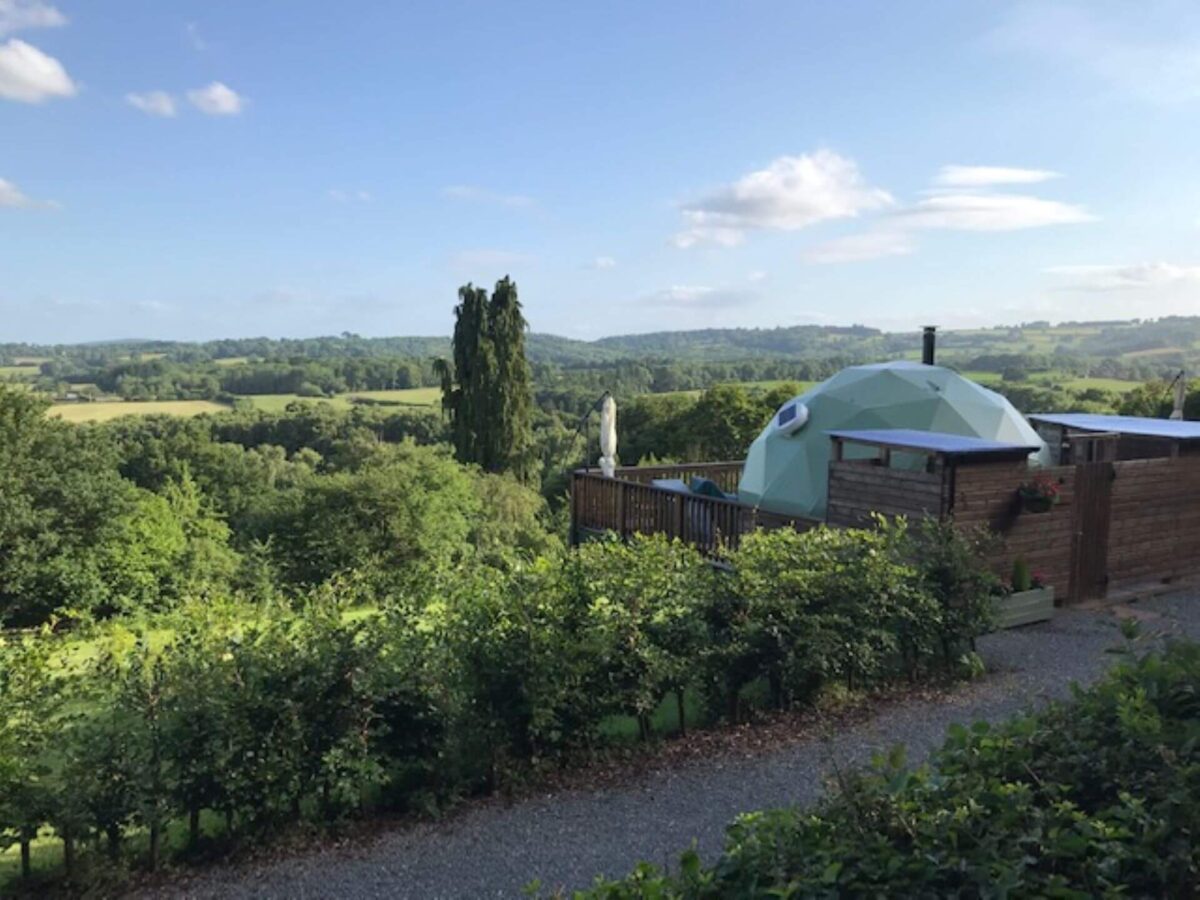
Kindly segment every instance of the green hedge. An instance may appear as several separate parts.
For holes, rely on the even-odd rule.
[[[0,844],[27,843],[47,824],[64,840],[72,866],[80,848],[121,858],[130,833],[148,847],[151,867],[165,852],[169,824],[199,840],[204,820],[224,821],[226,834],[259,838],[285,822],[330,822],[374,808],[427,810],[535,773],[539,766],[566,764],[601,747],[613,716],[629,716],[648,738],[654,709],[674,695],[682,719],[685,691],[707,697],[711,714],[739,714],[737,700],[753,682],[765,683],[778,706],[800,701],[833,680],[856,688],[925,675],[955,662],[984,624],[988,583],[970,545],[933,529],[916,535],[892,525],[873,531],[774,532],[751,536],[731,559],[732,575],[715,569],[691,548],[659,538],[601,542],[504,570],[480,566],[430,568],[410,595],[393,598],[370,615],[348,614],[363,589],[354,578],[336,580],[315,591],[301,611],[196,603],[138,626],[109,626],[91,646],[35,636],[0,641]],[[958,548],[955,558],[930,546]]]
[[[578,896],[583,900],[875,896],[934,897],[999,897],[1196,896],[1200,875],[1200,646],[1190,642],[1121,666],[1095,688],[1075,691],[1074,699],[993,729],[985,723],[951,729],[946,743],[926,767],[905,768],[902,751],[877,760],[870,772],[854,775],[815,812],[787,809],[745,815],[731,825],[726,852],[708,869],[691,853],[685,854],[679,874],[669,876],[645,864],[622,882],[604,882]]]

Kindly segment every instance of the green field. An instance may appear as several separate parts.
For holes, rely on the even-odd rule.
[[[0,366],[0,380],[4,380],[10,378],[16,378],[26,380],[31,380],[39,374],[39,368],[36,366]]]
[[[225,405],[205,400],[188,401],[163,401],[141,402],[114,401],[108,402],[58,403],[51,406],[48,414],[73,423],[107,421],[124,416],[162,414],[185,416],[193,416],[205,413],[227,412],[231,408]]]
[[[227,367],[241,365],[242,365],[249,361],[247,357],[228,357],[214,360],[215,365]]]

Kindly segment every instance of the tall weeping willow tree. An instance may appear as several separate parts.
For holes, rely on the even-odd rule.
[[[458,460],[477,464],[489,472],[511,472],[522,480],[529,480],[534,471],[533,456],[531,373],[525,355],[526,322],[522,314],[516,286],[508,276],[497,283],[490,299],[486,290],[469,284],[459,289],[459,302],[455,309],[452,362],[439,360],[436,367],[442,382],[442,407],[450,418],[452,438]]]

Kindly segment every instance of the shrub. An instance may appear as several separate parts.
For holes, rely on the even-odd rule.
[[[1200,646],[1189,642],[1123,665],[1090,690],[1075,689],[1074,699],[994,728],[980,722],[970,728],[955,726],[928,766],[906,768],[901,750],[877,758],[871,770],[852,776],[814,812],[786,809],[743,815],[730,827],[726,850],[712,868],[703,868],[694,852],[684,855],[680,873],[673,877],[645,864],[622,882],[603,882],[579,898],[715,898],[783,896],[1193,896],[1200,873],[1200,777]]]
[[[955,566],[915,562],[914,539],[901,524],[868,531],[777,532],[753,535],[732,558],[733,573],[718,572],[691,547],[661,536],[597,542],[569,552],[550,550],[533,560],[472,545],[468,517],[408,499],[395,470],[352,485],[331,478],[317,494],[323,514],[306,519],[309,551],[407,555],[407,577],[390,586],[374,570],[328,579],[298,599],[295,608],[251,604],[189,586],[190,599],[173,611],[101,626],[90,653],[74,657],[48,635],[0,644],[0,680],[7,711],[0,719],[0,840],[27,844],[42,824],[51,822],[66,844],[103,842],[117,860],[129,856],[128,834],[149,836],[148,863],[155,866],[168,822],[186,822],[192,846],[201,842],[202,813],[217,812],[229,836],[257,838],[288,822],[335,823],[372,805],[424,810],[521,779],[547,765],[563,765],[600,747],[613,716],[631,716],[649,739],[653,712],[672,695],[684,723],[684,693],[699,686],[726,703],[754,680],[768,683],[778,704],[917,676],[940,660],[940,642],[963,643],[974,618],[947,616],[948,597],[969,605],[972,586],[981,584],[967,552],[946,556]],[[320,533],[346,511],[338,496],[344,488],[378,488],[373,507],[386,513],[370,549]],[[422,555],[421,538],[400,531],[441,515],[459,553]],[[497,520],[519,525],[536,512],[518,485],[498,480],[489,483],[511,497]],[[441,455],[420,449],[413,476],[441,472]],[[189,507],[186,479],[162,504]],[[191,547],[203,547],[205,528],[185,529]]]

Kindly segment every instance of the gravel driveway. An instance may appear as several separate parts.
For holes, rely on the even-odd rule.
[[[669,864],[695,839],[703,857],[710,859],[722,848],[724,826],[742,811],[792,804],[810,804],[820,795],[831,758],[842,765],[867,759],[872,751],[903,742],[915,760],[940,743],[948,724],[982,719],[998,720],[1050,698],[1065,695],[1069,682],[1092,682],[1115,658],[1105,651],[1121,642],[1113,611],[1062,611],[1053,622],[987,636],[978,645],[991,674],[938,700],[909,700],[891,704],[865,722],[846,728],[830,740],[801,740],[758,756],[728,756],[698,762],[678,770],[651,772],[615,789],[565,792],[524,800],[510,807],[487,805],[439,823],[397,829],[355,849],[319,851],[277,861],[201,870],[190,878],[141,896],[224,898],[386,898],[520,897],[524,885],[537,877],[546,888],[587,886],[597,874],[624,875],[638,859]],[[1138,604],[1135,610],[1148,632],[1183,634],[1200,640],[1200,597],[1177,594]]]

